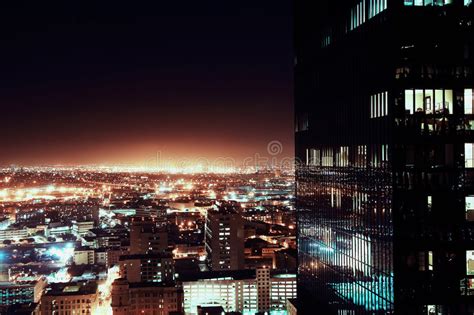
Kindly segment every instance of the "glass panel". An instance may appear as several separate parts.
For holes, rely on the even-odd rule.
[[[425,90],[424,102],[424,106],[426,113],[431,114],[433,111],[434,91],[432,90]]]
[[[471,143],[465,143],[465,166],[466,168],[470,168],[474,167],[473,154],[473,144]]]
[[[413,90],[405,90],[405,110],[406,114],[413,114],[413,99],[414,93],[413,95]]]
[[[423,112],[424,104],[423,106],[424,101],[423,94],[424,96],[423,90],[415,90],[415,111],[418,112]]]
[[[443,94],[443,90],[435,90],[435,100],[434,98],[435,106],[435,112],[438,113],[442,110],[443,106],[443,98],[444,100]]]
[[[471,89],[465,89],[464,92],[464,113],[467,114],[473,114],[473,90]]]
[[[465,202],[466,220],[469,221],[474,221],[474,196],[466,196],[465,198]]]
[[[470,250],[472,251],[466,251],[466,255],[467,271],[467,275],[474,275],[474,251]]]
[[[445,94],[444,111],[445,109],[444,113],[448,114],[452,114],[453,112],[453,90],[445,90]]]

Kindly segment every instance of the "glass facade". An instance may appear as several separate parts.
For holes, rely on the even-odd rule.
[[[474,44],[473,9],[469,1],[423,1],[390,0],[385,1],[352,1],[344,4],[327,1],[318,4],[319,11],[316,15],[310,4],[297,6],[296,45],[296,117],[305,117],[305,128],[296,129],[298,236],[299,267],[298,274],[298,297],[303,301],[302,314],[313,314],[316,308],[325,314],[440,314],[472,314],[474,310],[474,129],[473,99],[474,79],[472,73]],[[311,38],[320,30],[320,36],[325,36],[327,28],[331,30],[331,41],[325,45],[312,44]],[[350,16],[349,28],[343,23]]]

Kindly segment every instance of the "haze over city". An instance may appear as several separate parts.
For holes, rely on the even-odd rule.
[[[267,143],[276,139],[282,143],[285,156],[293,156],[292,64],[292,22],[290,1],[275,2],[265,1],[257,3],[246,1],[187,3],[183,5],[176,3],[82,3],[73,1],[66,3],[30,3],[25,7],[20,4],[1,4],[1,81],[0,165],[89,164],[142,164],[160,154],[169,159],[229,157],[238,160],[256,154],[267,154]]]

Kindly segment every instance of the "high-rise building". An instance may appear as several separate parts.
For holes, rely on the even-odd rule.
[[[208,210],[206,219],[205,238],[205,244],[206,248],[208,265],[211,270],[233,270],[244,269],[244,228],[242,216],[234,206],[222,206],[215,210]]]
[[[146,254],[124,255],[120,256],[119,260],[120,270],[122,277],[127,279],[130,283],[145,282],[166,283],[171,284],[175,282],[174,263],[172,253],[167,253],[153,254]]]
[[[167,249],[168,243],[167,231],[157,226],[157,223],[153,217],[134,216],[131,221],[130,232],[130,253],[133,254],[159,253]]]
[[[334,1],[298,2],[296,6],[296,155],[299,160],[297,172],[298,244],[299,276],[298,313],[312,314],[316,308],[323,314],[466,314],[474,312],[474,215],[474,150],[473,7],[470,0],[360,0]]]

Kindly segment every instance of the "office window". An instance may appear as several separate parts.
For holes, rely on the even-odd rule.
[[[427,207],[428,211],[431,211],[432,207],[432,196],[427,196]]]
[[[414,106],[413,98],[414,94],[413,90],[405,90],[405,110],[406,114],[413,114],[413,104]]]
[[[468,168],[473,168],[474,166],[474,162],[473,158],[474,156],[473,152],[474,148],[474,144],[472,143],[465,143],[465,167]]]
[[[464,92],[464,114],[473,114],[473,89],[465,89]]]
[[[418,266],[420,271],[432,271],[433,269],[433,251],[423,251],[418,253]]]
[[[467,271],[467,275],[474,275],[474,250],[468,250],[470,251],[466,251],[466,259]]]
[[[349,166],[349,147],[345,146],[340,148],[340,161],[339,166],[345,167]]]
[[[375,16],[383,11],[387,9],[387,0],[368,0],[369,11],[369,15],[368,17],[369,19]]]
[[[361,0],[356,6],[351,9],[350,16],[350,30],[353,30],[358,27],[364,23],[365,23],[366,18],[365,7],[365,0]]]
[[[452,3],[452,0],[405,0],[404,3],[405,6],[442,6],[447,5]],[[468,1],[468,0],[464,0],[465,2]]]
[[[429,89],[417,89],[413,90],[409,90],[405,90],[405,110],[406,114],[420,113],[433,114],[453,114],[453,89],[435,89],[437,90]]]
[[[474,196],[466,196],[465,198],[465,202],[466,220],[469,221],[474,221]]]
[[[388,92],[382,92],[372,95],[371,94],[370,102],[371,108],[370,113],[370,117],[372,118],[376,118],[386,116],[388,115]]]
[[[333,153],[334,153],[332,148],[325,148],[327,149],[322,149],[322,166],[330,166],[330,167],[334,166],[334,164]]]

